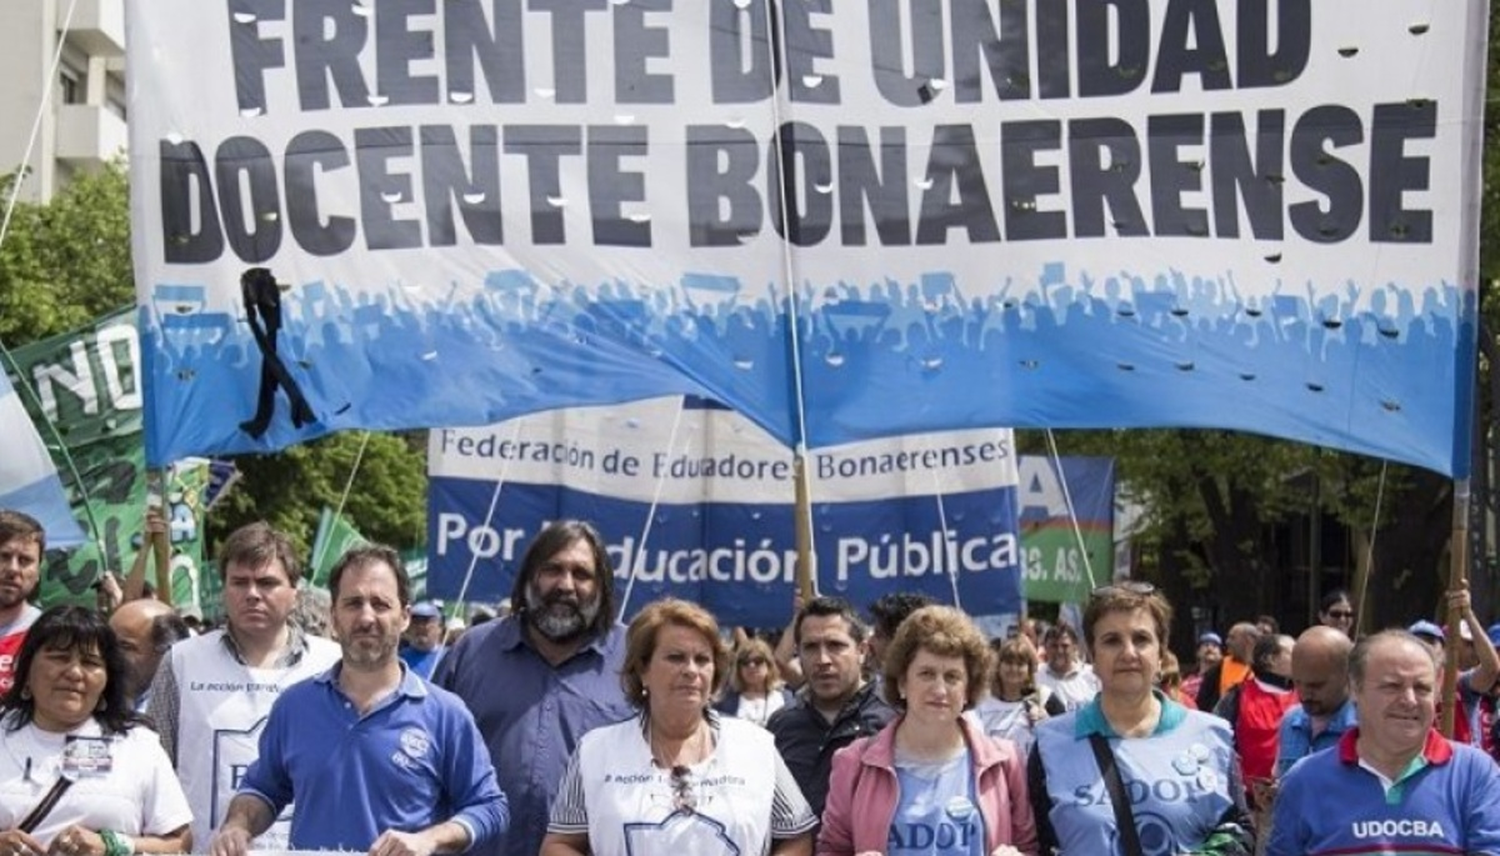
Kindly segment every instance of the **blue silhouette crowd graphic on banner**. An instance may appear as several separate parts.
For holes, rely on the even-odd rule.
[[[1270,296],[1242,297],[1232,280],[1214,280],[1168,271],[1149,275],[1071,270],[1061,261],[1043,265],[1034,283],[964,283],[947,271],[933,271],[907,282],[804,284],[791,308],[779,284],[747,301],[739,278],[710,272],[688,272],[670,287],[621,281],[551,286],[522,269],[490,270],[477,290],[453,285],[445,302],[414,302],[400,286],[377,293],[325,282],[283,284],[279,355],[312,406],[317,422],[294,429],[284,391],[265,435],[258,441],[237,428],[254,413],[262,360],[245,318],[205,309],[207,289],[201,284],[158,284],[142,314],[143,343],[150,373],[161,378],[147,420],[192,412],[194,424],[152,433],[154,461],[208,448],[232,453],[274,448],[336,429],[485,424],[536,410],[691,393],[724,402],[788,443],[796,441],[791,331],[794,308],[809,442],[815,446],[964,425],[1064,427],[1175,425],[1249,429],[1360,451],[1448,471],[1454,412],[1453,353],[1475,335],[1450,319],[1474,317],[1467,293],[1447,283],[1414,293],[1408,288],[1279,288]],[[209,398],[239,405],[202,407]]]

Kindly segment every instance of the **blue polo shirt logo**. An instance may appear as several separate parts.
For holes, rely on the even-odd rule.
[[[418,760],[428,753],[430,746],[430,739],[428,734],[420,728],[411,727],[403,730],[399,737],[400,746],[402,751],[413,760]]]

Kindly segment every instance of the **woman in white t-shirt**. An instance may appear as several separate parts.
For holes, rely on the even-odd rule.
[[[782,680],[770,647],[763,639],[751,638],[739,645],[734,653],[735,667],[729,678],[729,688],[713,707],[719,711],[764,727],[774,713],[784,707],[790,696]]]
[[[15,684],[0,703],[0,856],[129,856],[134,853],[184,853],[191,848],[191,810],[157,735],[143,724],[126,699],[126,665],[114,634],[97,612],[79,607],[59,606],[44,612],[29,629],[17,659]]]
[[[626,856],[630,854],[677,854],[687,856],[810,856],[816,818],[776,749],[771,733],[742,719],[718,715],[709,703],[726,678],[730,656],[713,616],[697,604],[670,598],[650,604],[634,618],[627,632],[622,681],[627,699],[641,712],[638,717],[588,732],[580,741],[561,782],[540,856]]]
[[[1036,649],[1025,636],[1016,636],[1005,640],[997,649],[997,662],[993,675],[990,694],[976,705],[975,711],[988,735],[1013,741],[1022,756],[1026,756],[1034,742],[1034,727],[1051,716],[1060,715],[1066,711],[1060,700],[1044,687],[1038,687],[1035,680],[1038,664]]]

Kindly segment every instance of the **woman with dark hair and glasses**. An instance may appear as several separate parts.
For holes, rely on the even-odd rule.
[[[713,616],[697,604],[669,598],[647,605],[628,626],[622,682],[626,697],[640,711],[637,717],[584,734],[566,769],[541,850],[542,856],[653,854],[724,854],[806,856],[812,853],[812,831],[818,821],[777,751],[770,733],[749,722],[713,712],[709,704],[726,679],[730,658]]]
[[[1339,630],[1352,638],[1354,633],[1354,625],[1355,613],[1349,593],[1341,588],[1324,595],[1320,603],[1318,615],[1320,623]]]
[[[1190,710],[1166,697],[1157,685],[1171,622],[1171,605],[1147,583],[1127,582],[1095,590],[1083,611],[1083,634],[1102,688],[1096,698],[1079,709],[1039,724],[1029,765],[1030,791],[1043,851],[1069,856],[1097,856],[1101,854],[1213,854],[1217,856],[1248,856],[1255,848],[1229,724],[1211,714]]]
[[[183,853],[191,847],[191,810],[158,736],[143,724],[126,698],[126,665],[114,633],[94,610],[61,605],[44,612],[30,628],[18,656],[13,687],[0,700],[0,830],[0,856],[129,856],[134,853]]]
[[[792,697],[780,677],[779,670],[769,644],[762,639],[750,638],[737,647],[733,655],[735,667],[728,681],[728,689],[714,705],[715,710],[765,726],[771,715],[786,705]]]

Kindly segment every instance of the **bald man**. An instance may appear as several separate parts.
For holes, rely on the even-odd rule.
[[[1354,644],[1344,632],[1331,626],[1316,625],[1303,632],[1292,649],[1292,680],[1301,704],[1288,711],[1282,721],[1275,770],[1277,778],[1282,777],[1302,757],[1335,745],[1343,734],[1356,725],[1356,714],[1349,692],[1348,674],[1349,656]]]
[[[111,615],[109,623],[117,636],[127,664],[127,697],[137,712],[144,712],[150,686],[162,658],[172,645],[190,635],[187,625],[175,609],[153,598],[143,598],[125,602]]]

